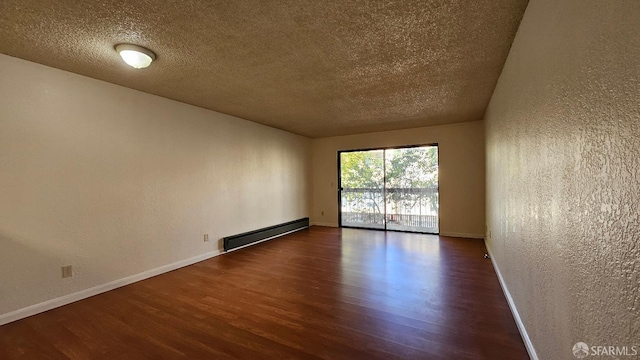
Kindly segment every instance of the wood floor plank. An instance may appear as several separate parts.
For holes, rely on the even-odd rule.
[[[393,232],[313,227],[233,252],[0,327],[0,359],[307,359],[529,359],[490,261],[482,257],[486,250],[481,240]]]

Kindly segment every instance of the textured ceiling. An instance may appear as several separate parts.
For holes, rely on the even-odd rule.
[[[1,0],[0,5],[0,52],[17,57],[254,121],[311,137],[320,137],[478,120],[482,119],[527,4],[527,0],[488,0],[466,1],[422,0],[408,1],[274,1],[246,0],[228,1],[186,0],[164,1],[139,0],[65,1],[35,0]],[[157,54],[158,58],[148,69],[134,70],[123,63],[113,48],[117,43],[133,43],[147,47]]]

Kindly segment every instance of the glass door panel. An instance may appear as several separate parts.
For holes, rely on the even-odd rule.
[[[439,233],[439,227],[438,210],[439,206],[438,191],[438,146],[426,146],[385,150],[385,209],[386,229],[393,230],[432,233]]]
[[[340,187],[341,215],[340,226],[355,227],[378,229],[384,229],[384,211],[385,207],[384,194],[384,150],[372,150],[366,151],[340,152]]]

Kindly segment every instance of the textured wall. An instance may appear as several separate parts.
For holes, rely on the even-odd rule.
[[[0,208],[0,315],[40,302],[216,250],[221,237],[308,216],[309,139],[232,117],[10,57],[0,55]],[[74,278],[61,279],[61,265],[73,264]],[[210,243],[203,242],[203,234],[210,234]]]
[[[330,226],[338,226],[338,197],[336,184],[338,183],[337,162],[337,151],[346,150],[439,143],[440,228],[441,234],[482,237],[484,232],[485,208],[485,175],[483,123],[478,121],[457,124],[426,127],[402,130],[333,137],[312,140],[312,192],[312,222]]]
[[[488,242],[540,359],[572,359],[571,349],[574,343],[583,341],[590,345],[640,345],[640,301],[638,288],[640,263],[640,56],[640,2],[633,0],[603,1],[599,0],[533,1],[529,4],[486,114],[487,190],[487,223],[492,235]]]

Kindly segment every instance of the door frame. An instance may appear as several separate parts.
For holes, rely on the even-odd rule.
[[[401,230],[388,230],[386,222],[386,194],[384,194],[386,191],[386,152],[383,152],[384,172],[383,197],[385,199],[384,224],[384,229],[366,228],[362,227],[346,226],[342,226],[342,198],[341,155],[343,153],[368,151],[381,150],[403,149],[412,148],[433,146],[437,148],[438,174],[438,229],[440,232],[440,206],[441,202],[440,185],[440,148],[438,143],[430,143],[426,144],[402,145],[397,146],[379,147],[353,149],[337,151],[337,183],[338,211],[338,228],[346,228],[363,229],[381,231],[391,231],[411,233],[440,235],[439,233],[421,232]]]

